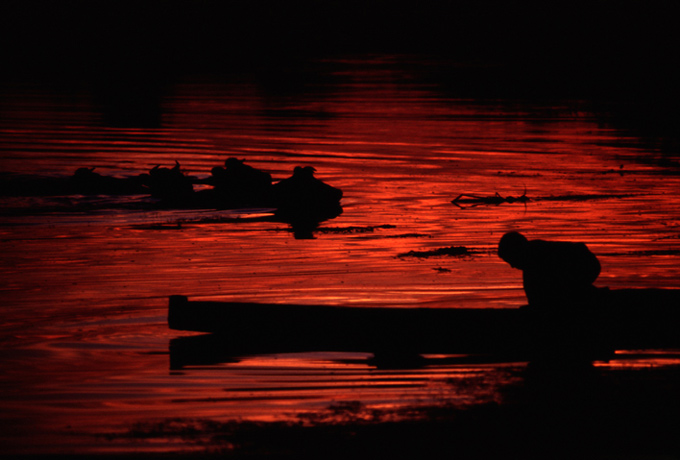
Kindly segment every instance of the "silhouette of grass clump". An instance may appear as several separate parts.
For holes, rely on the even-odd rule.
[[[439,248],[434,250],[424,251],[410,251],[406,253],[399,254],[398,257],[402,258],[405,257],[413,257],[422,258],[442,256],[465,257],[469,257],[473,255],[475,251],[471,250],[466,247],[462,246],[450,246],[452,247]]]

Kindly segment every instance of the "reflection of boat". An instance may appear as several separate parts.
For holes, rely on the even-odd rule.
[[[220,347],[236,354],[308,351],[341,351],[374,352],[379,354],[448,353],[468,353],[525,356],[535,356],[537,343],[544,348],[547,342],[537,342],[536,322],[528,309],[491,309],[371,308],[192,301],[183,296],[171,296],[168,319],[170,329],[212,333],[212,338],[203,339],[199,348],[214,350]],[[607,305],[591,317],[590,327],[580,328],[572,324],[555,332],[577,347],[595,338],[600,350],[627,349],[680,348],[680,290],[638,289],[604,290]]]
[[[268,337],[258,334],[253,341],[238,341],[235,337],[217,333],[178,337],[170,340],[170,369],[180,369],[190,366],[207,366],[226,363],[238,363],[251,356],[290,353],[318,352],[317,350],[334,350],[327,354],[327,359],[340,362],[362,362],[380,368],[416,368],[434,364],[464,364],[468,365],[520,361],[524,359],[517,353],[441,353],[423,354],[414,352],[382,350],[367,352],[361,351],[376,344],[366,342],[363,347],[356,340],[319,340],[318,336],[313,339],[300,337],[280,342]],[[353,353],[367,355],[362,357],[352,356]]]

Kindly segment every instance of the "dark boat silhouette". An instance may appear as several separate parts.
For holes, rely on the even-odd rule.
[[[558,331],[554,343],[537,340],[536,325],[530,311],[525,308],[510,309],[424,308],[365,308],[332,306],[193,301],[183,296],[170,296],[168,320],[170,329],[210,333],[202,338],[182,338],[175,346],[192,341],[197,348],[231,354],[249,354],[310,351],[346,351],[409,356],[426,353],[452,353],[487,354],[521,360],[531,360],[558,356],[592,360],[609,358],[614,350],[663,349],[680,347],[680,289],[622,289],[604,291],[601,309],[593,313],[591,320],[583,329]],[[198,360],[212,358],[193,356]],[[567,343],[562,343],[565,337],[569,338]]]

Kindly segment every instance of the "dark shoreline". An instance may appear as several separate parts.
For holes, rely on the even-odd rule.
[[[103,443],[131,440],[148,441],[160,446],[164,440],[183,440],[189,450],[164,453],[134,452],[109,454],[43,455],[20,455],[6,458],[76,459],[93,458],[105,460],[224,458],[232,459],[381,458],[427,458],[447,456],[462,459],[510,458],[549,459],[601,459],[676,458],[680,453],[680,440],[676,437],[680,429],[680,395],[677,391],[680,380],[680,366],[605,369],[600,367],[536,369],[531,367],[518,371],[522,381],[506,388],[499,403],[487,403],[460,408],[446,405],[404,410],[405,420],[391,421],[387,412],[371,412],[360,406],[351,404],[331,406],[325,415],[294,423],[223,422],[176,419],[135,425],[126,433],[101,437]]]

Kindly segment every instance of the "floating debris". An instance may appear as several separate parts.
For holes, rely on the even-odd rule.
[[[510,196],[504,197],[498,193],[485,196],[473,194],[461,194],[453,200],[451,202],[460,208],[464,208],[463,204],[471,205],[467,207],[473,207],[481,205],[498,205],[506,203],[526,203],[530,201],[534,202],[543,201],[582,201],[604,199],[614,199],[631,197],[638,195],[630,194],[586,194],[564,195],[554,195],[530,198],[526,194],[526,189],[522,196]]]
[[[397,227],[393,225],[385,224],[386,225],[368,226],[360,226],[338,227],[325,227],[316,229],[315,231],[321,233],[349,234],[362,233],[371,233],[379,229],[392,229]]]
[[[183,229],[181,221],[174,223],[168,223],[164,224],[160,223],[152,224],[146,224],[136,225],[132,227],[143,230],[181,230]]]
[[[579,194],[577,195],[563,195],[543,197],[534,199],[534,201],[582,201],[604,199],[610,199],[631,197],[637,195],[631,194]]]
[[[217,215],[192,218],[187,218],[179,219],[177,222],[181,224],[213,224],[232,223],[255,222],[275,222],[279,221],[274,216],[274,209],[269,210],[265,209],[254,211],[244,210],[240,213],[238,209],[224,215]]]
[[[434,250],[426,251],[410,251],[406,253],[399,254],[398,257],[412,257],[423,258],[441,256],[466,257],[472,256],[476,251],[467,248],[463,246],[450,246],[452,247],[439,248]]]
[[[510,196],[504,197],[497,192],[493,195],[483,196],[472,194],[461,194],[452,201],[453,204],[462,208],[461,204],[482,205],[480,204],[498,205],[505,203],[510,203],[521,202],[525,203],[531,200],[526,195],[526,188],[524,194],[518,197]]]
[[[432,235],[425,234],[419,233],[404,233],[406,234],[390,235],[385,236],[385,238],[432,238]]]

